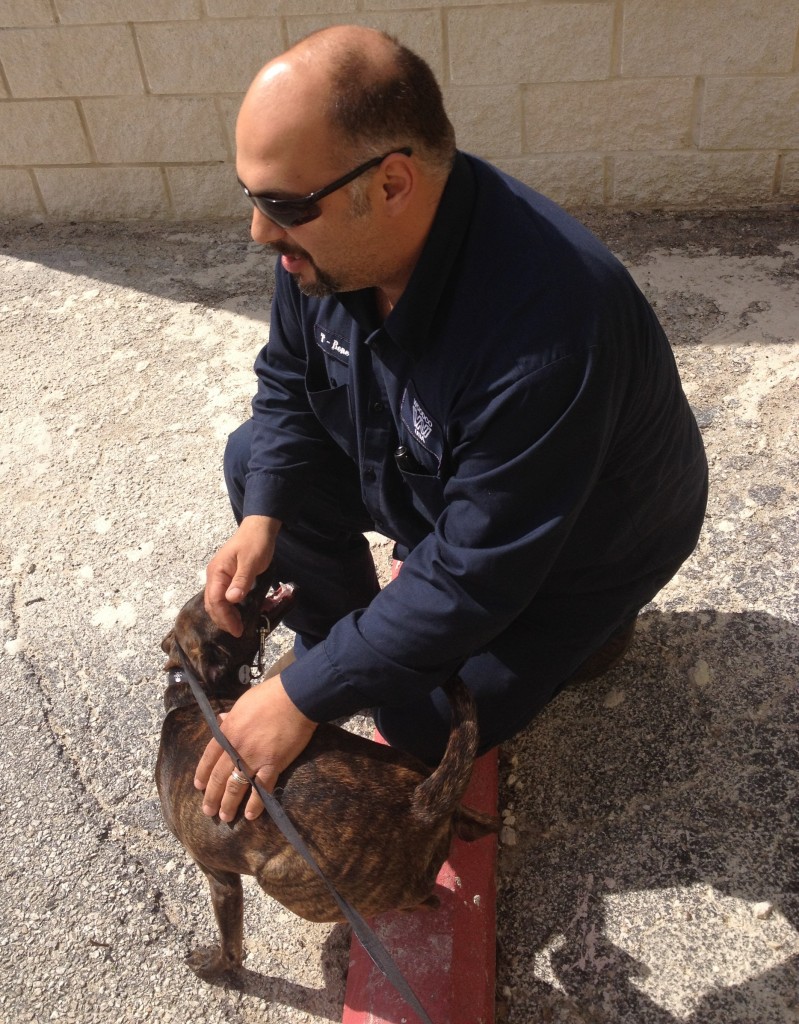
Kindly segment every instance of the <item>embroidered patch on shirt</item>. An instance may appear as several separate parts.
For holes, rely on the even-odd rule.
[[[345,365],[349,364],[350,346],[349,339],[343,339],[330,331],[329,329],[318,324],[314,324],[314,329],[316,342],[325,354]]]
[[[420,401],[411,382],[404,391],[401,404],[401,416],[403,424],[413,439],[429,453],[435,457],[436,466],[440,466],[443,455],[443,438],[441,429],[433,420]]]
[[[411,410],[412,414],[413,428],[415,436],[424,444],[432,431],[432,421],[423,410],[416,399],[413,399]]]

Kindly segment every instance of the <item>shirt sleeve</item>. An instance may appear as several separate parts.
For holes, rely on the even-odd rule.
[[[368,707],[405,703],[442,684],[467,659],[501,633],[532,600],[555,561],[597,478],[614,424],[613,359],[594,346],[511,380],[477,388],[455,420],[460,426],[452,452],[453,470],[444,487],[445,508],[431,532],[409,555],[398,578],[376,596],[369,607],[343,618],[320,645],[287,670],[284,680],[289,695],[309,717],[322,721]]]

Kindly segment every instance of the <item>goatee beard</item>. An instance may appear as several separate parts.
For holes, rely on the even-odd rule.
[[[302,294],[309,297],[324,298],[342,290],[339,282],[318,267],[314,260],[306,251],[293,249],[280,242],[269,243],[272,251],[279,255],[301,257],[313,267],[315,274],[315,281],[305,283],[300,281],[298,275],[294,275],[298,287]]]
[[[310,282],[303,282],[297,279],[297,285],[302,294],[308,297],[323,298],[332,295],[342,290],[335,280],[313,264],[315,270],[316,276],[315,280]]]

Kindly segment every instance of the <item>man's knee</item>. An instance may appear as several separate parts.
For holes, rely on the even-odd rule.
[[[443,690],[437,689],[417,702],[407,705],[378,708],[374,710],[375,725],[378,731],[388,744],[416,757],[431,768],[440,762],[449,738],[451,727],[451,717],[449,704]]]
[[[224,478],[229,498],[236,520],[240,523],[243,517],[244,492],[247,472],[250,456],[252,429],[252,421],[248,420],[230,434],[224,451],[223,464]]]
[[[332,533],[326,536],[316,530],[299,523],[283,527],[278,535],[272,567],[279,579],[293,582],[297,588],[296,606],[283,622],[300,636],[300,644],[294,646],[298,654],[324,639],[335,624],[349,613],[367,606],[380,589],[369,543],[362,534]]]

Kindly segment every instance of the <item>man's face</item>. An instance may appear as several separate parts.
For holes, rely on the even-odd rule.
[[[348,209],[336,212],[336,230],[332,234],[328,226],[333,219],[332,210],[327,224],[319,224],[317,232],[302,229],[314,227],[314,222],[283,230],[281,237],[274,237],[276,226],[259,210],[254,208],[251,231],[254,240],[263,242],[279,255],[284,269],[293,275],[299,288],[305,295],[319,297],[370,286],[375,283],[361,260],[353,259],[351,251],[356,242],[361,225],[352,222],[369,215],[372,207],[367,198],[358,191],[348,197]],[[329,244],[331,234],[335,236],[336,244],[331,252]],[[326,214],[324,199],[320,203],[323,212],[317,220],[322,220]],[[322,261],[321,265],[306,246],[310,246]]]
[[[329,92],[329,80],[321,64],[295,58],[280,58],[265,67],[246,95],[239,114],[236,131],[236,167],[239,180],[252,194],[293,201],[325,188],[356,168],[365,157],[352,154],[326,123],[323,99]],[[318,200],[319,217],[284,228],[254,207],[250,232],[254,240],[280,253],[282,265],[305,293],[316,295],[379,286],[386,272],[390,275],[395,257],[390,226],[383,221],[382,186],[377,167]]]
[[[309,222],[284,228],[254,206],[250,232],[255,241],[267,245],[280,256],[283,268],[294,276],[300,290],[308,295],[321,296],[373,286],[379,283],[380,248],[375,233],[369,191],[371,172],[367,171],[363,176],[318,200],[319,215]],[[332,172],[312,169],[313,155],[299,168],[292,167],[288,151],[285,158],[260,163],[243,159],[240,152],[237,167],[240,180],[254,193],[284,199],[298,199],[327,185],[341,175],[341,163]]]

